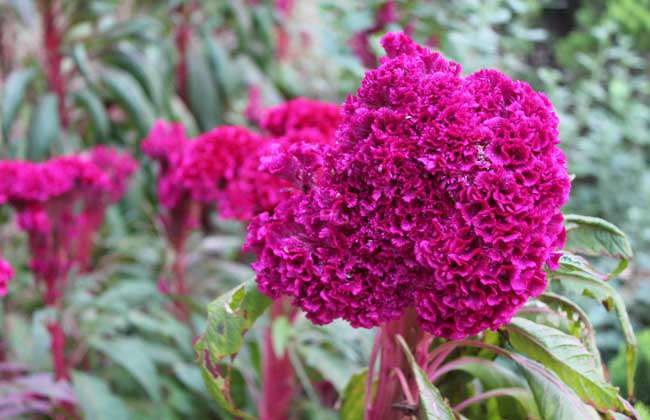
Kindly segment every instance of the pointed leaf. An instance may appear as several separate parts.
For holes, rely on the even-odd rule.
[[[368,370],[365,369],[351,376],[342,394],[342,401],[339,416],[341,420],[356,420],[364,418],[365,408],[366,379],[367,381]]]
[[[61,134],[58,107],[58,99],[56,95],[52,94],[46,94],[41,99],[33,111],[30,120],[27,136],[28,144],[27,155],[28,159],[36,161],[44,159],[49,156],[51,151]]]
[[[614,225],[600,218],[577,215],[565,215],[565,221],[567,232],[567,241],[564,249],[578,253],[593,256],[605,255],[623,259],[628,259],[632,258],[633,254],[630,244],[624,233]]]
[[[131,374],[140,384],[154,401],[160,401],[160,387],[154,362],[147,351],[147,347],[139,339],[133,338],[120,338],[111,340],[90,340],[91,347],[103,353],[114,362],[121,366]]]
[[[85,418],[96,420],[125,420],[129,418],[127,411],[123,402],[112,393],[107,383],[97,377],[87,374],[79,372],[74,372],[72,381],[79,406]]]
[[[453,411],[447,404],[437,388],[429,381],[425,372],[418,365],[402,337],[398,335],[396,338],[402,347],[405,354],[410,364],[414,374],[420,396],[419,401],[419,417],[423,419],[432,420],[454,420],[455,418]]]
[[[27,68],[14,71],[9,75],[3,88],[2,97],[2,135],[8,142],[10,130],[18,113],[18,111],[24,99],[26,90],[31,81],[35,78],[36,72],[33,68]]]
[[[93,91],[89,89],[84,89],[75,92],[75,100],[81,107],[85,108],[91,118],[92,124],[101,139],[105,141],[108,139],[110,128],[109,120],[103,105],[101,101]]]
[[[190,50],[187,57],[188,63],[188,72],[186,81],[186,85],[189,107],[195,116],[201,130],[205,131],[209,130],[218,125],[223,121],[223,110],[221,98],[219,96],[219,89],[215,85],[213,76],[203,50],[199,45],[194,45]]]
[[[101,79],[112,97],[123,106],[129,115],[130,119],[136,124],[140,136],[144,138],[148,132],[154,121],[156,114],[151,104],[148,100],[143,90],[136,80],[128,73],[121,71],[111,71],[103,75]]]
[[[255,281],[251,280],[244,283],[212,302],[208,306],[208,317],[206,330],[196,343],[195,348],[198,354],[201,370],[207,389],[218,405],[233,415],[238,417],[251,418],[235,406],[230,390],[233,368],[229,366],[225,368],[219,364],[226,356],[234,358],[241,348],[244,342],[244,335],[270,304],[271,300],[258,290]]]
[[[602,303],[608,311],[614,310],[619,321],[626,343],[627,370],[628,380],[628,390],[629,396],[634,396],[634,377],[636,368],[637,348],[637,340],[626,309],[624,301],[618,292],[608,283],[604,281],[602,275],[594,274],[595,270],[589,267],[581,269],[574,265],[569,266],[566,262],[566,255],[561,258],[559,269],[549,274],[551,280],[556,280],[563,289],[569,292],[589,297]]]
[[[584,404],[568,386],[564,383],[554,374],[538,363],[528,359],[520,355],[513,355],[513,359],[521,366],[524,376],[535,399],[539,415],[541,420],[598,420],[600,417],[593,408]]]
[[[509,335],[509,341],[517,351],[541,363],[554,372],[585,401],[602,410],[615,409],[624,409],[618,398],[618,393],[616,388],[605,381],[599,373],[595,358],[577,338],[552,328],[521,318],[515,317],[505,328]]]

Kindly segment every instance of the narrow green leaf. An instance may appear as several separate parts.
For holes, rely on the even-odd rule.
[[[128,113],[130,118],[137,126],[139,134],[143,139],[146,136],[155,119],[156,114],[151,104],[148,100],[143,90],[136,80],[128,73],[121,71],[111,71],[103,75],[101,79],[112,97],[123,106]]]
[[[577,215],[565,215],[565,221],[567,232],[567,241],[564,249],[584,255],[597,256],[604,255],[624,259],[628,259],[632,258],[633,254],[630,243],[624,233],[616,226],[600,218]]]
[[[227,53],[209,32],[205,31],[203,35],[203,41],[205,44],[208,63],[209,63],[213,80],[219,91],[219,95],[223,98],[224,103],[228,103],[233,99],[235,92],[234,92],[239,82],[236,76],[231,70],[231,65]]]
[[[93,85],[95,78],[90,66],[90,62],[84,44],[78,43],[73,46],[71,56],[74,63],[79,72],[82,76],[88,85]]]
[[[122,400],[116,397],[111,391],[107,383],[100,379],[94,376],[80,372],[73,372],[72,376],[72,380],[79,407],[84,415],[84,418],[96,420],[125,420],[129,418],[126,408]]]
[[[58,107],[58,98],[53,94],[47,94],[42,97],[32,113],[30,120],[27,136],[28,143],[27,154],[28,159],[36,161],[44,159],[49,156],[52,149],[61,134]]]
[[[626,309],[624,301],[618,292],[608,283],[603,280],[602,275],[593,274],[595,270],[590,268],[582,269],[578,269],[575,264],[568,269],[564,255],[561,260],[559,269],[549,274],[550,280],[556,280],[565,291],[589,297],[602,303],[608,311],[614,310],[621,326],[627,347],[626,351],[628,382],[628,393],[631,398],[634,394],[634,377],[636,368],[637,350],[637,340]]]
[[[3,136],[8,142],[10,130],[18,113],[20,107],[24,99],[26,90],[32,80],[33,80],[37,72],[32,68],[16,70],[9,75],[4,86],[2,96],[2,130]]]
[[[412,355],[408,346],[402,337],[398,335],[396,338],[402,347],[405,354],[410,364],[414,374],[420,395],[419,402],[419,416],[421,419],[434,420],[456,420],[452,410],[447,404],[438,390],[429,380],[425,372],[419,366]]]
[[[195,116],[201,131],[208,131],[223,122],[223,106],[219,93],[203,50],[200,45],[194,45],[188,53],[188,72],[186,81],[186,85],[189,107]]]
[[[90,341],[91,347],[104,354],[117,364],[121,366],[133,376],[140,384],[154,401],[160,401],[160,387],[156,370],[155,365],[148,352],[147,346],[136,338],[119,338],[110,340],[96,339]]]
[[[92,124],[101,140],[107,140],[109,136],[110,128],[109,120],[103,105],[98,96],[91,89],[85,89],[75,92],[75,99],[78,104],[88,112],[92,122]]]
[[[273,320],[272,325],[272,337],[273,347],[275,354],[279,356],[284,354],[285,350],[290,339],[293,333],[293,328],[287,317],[281,316]]]
[[[576,337],[564,333],[558,330],[521,318],[515,317],[505,328],[508,333],[510,342],[517,351],[541,363],[554,372],[585,401],[602,410],[615,409],[624,409],[618,398],[617,389],[603,379],[599,373],[595,358]]]
[[[342,420],[356,420],[364,418],[365,406],[366,381],[369,370],[365,369],[353,375],[352,375],[345,388],[342,395],[342,401],[339,413],[339,418]]]

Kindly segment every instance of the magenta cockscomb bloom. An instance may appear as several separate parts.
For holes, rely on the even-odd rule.
[[[181,169],[182,184],[191,191],[194,199],[204,203],[214,203],[221,216],[228,219],[247,221],[260,212],[271,210],[287,195],[288,182],[258,170],[260,163],[260,157],[269,144],[267,139],[243,127],[229,126],[221,126],[199,136],[192,142],[183,161]]]
[[[367,73],[356,95],[349,97],[344,108],[345,116],[334,147],[326,153],[322,168],[306,193],[296,194],[278,206],[273,214],[262,214],[251,222],[246,246],[259,256],[254,266],[261,291],[273,297],[288,296],[316,323],[324,324],[341,317],[358,327],[371,327],[399,318],[408,307],[415,307],[422,329],[441,337],[460,338],[505,324],[529,297],[539,295],[546,286],[543,265],[555,266],[565,235],[560,207],[567,201],[570,185],[564,155],[558,147],[558,121],[547,98],[523,82],[515,81],[496,71],[484,70],[462,78],[460,65],[415,44],[405,34],[387,34],[382,42],[387,54],[378,68]]]
[[[0,297],[6,296],[8,292],[8,286],[11,279],[13,278],[14,274],[13,270],[10,264],[4,259],[0,258]]]
[[[67,274],[75,262],[79,251],[77,239],[81,230],[81,217],[78,211],[84,207],[84,198],[89,196],[98,197],[108,186],[108,176],[86,158],[79,156],[65,156],[38,163],[21,161],[0,161],[0,178],[4,181],[0,185],[0,193],[18,214],[18,226],[28,234],[31,256],[30,267],[38,282],[45,284],[45,301],[49,304],[56,303],[67,278]]]
[[[97,146],[85,153],[83,157],[102,171],[105,177],[105,182],[100,191],[86,191],[83,201],[83,209],[79,217],[79,235],[77,239],[77,260],[82,271],[89,271],[91,267],[91,258],[95,237],[103,222],[107,207],[119,201],[126,192],[129,180],[137,169],[138,165],[137,161],[126,152],[121,152],[117,149],[104,146]]]
[[[309,189],[323,164],[323,160],[327,150],[335,141],[335,133],[342,120],[342,111],[339,105],[303,98],[297,98],[266,110],[261,126],[272,138],[269,146],[260,159],[260,169],[288,181],[295,187],[304,191]]]

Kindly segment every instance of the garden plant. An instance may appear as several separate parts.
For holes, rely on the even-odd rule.
[[[555,1],[505,0],[434,2],[411,0],[220,0],[216,1],[0,0],[0,419],[258,419],[262,420],[559,419],[650,419],[649,292],[650,236],[648,232],[650,93],[648,77],[650,18],[646,0]]]

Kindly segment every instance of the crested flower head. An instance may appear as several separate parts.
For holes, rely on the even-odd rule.
[[[8,287],[9,281],[13,278],[14,274],[13,270],[10,264],[4,259],[0,258],[0,297],[6,296],[8,291]]]
[[[338,131],[336,143],[325,155],[322,168],[311,181],[311,187],[281,203],[272,214],[261,214],[250,223],[247,247],[259,256],[254,266],[260,290],[275,298],[286,294],[316,323],[327,323],[339,317],[348,320],[353,326],[370,327],[399,318],[406,308],[415,307],[422,329],[441,337],[460,338],[505,324],[530,296],[539,295],[546,286],[543,265],[554,266],[565,237],[560,208],[567,200],[570,186],[565,158],[558,145],[558,121],[547,98],[527,85],[493,70],[483,70],[463,78],[460,65],[418,45],[403,34],[388,34],[381,40],[387,54],[378,68],[367,73],[356,95],[349,97],[344,106],[344,120]]]
[[[335,133],[342,120],[342,114],[340,106],[330,103],[317,101],[305,98],[297,98],[266,110],[261,126],[273,137],[272,143],[261,158],[261,169],[288,181],[295,187],[301,190],[308,189],[319,172],[324,162],[323,158],[335,140]]]
[[[167,208],[172,208],[178,205],[180,201],[184,200],[187,192],[180,181],[179,167],[181,163],[189,142],[182,124],[158,120],[142,143],[142,150],[144,154],[157,161],[159,166],[158,185],[158,196],[162,205]]]
[[[137,161],[127,153],[123,153],[115,149],[100,145],[90,150],[88,154],[88,159],[106,174],[106,191],[109,202],[115,202],[119,201],[126,191],[129,179],[137,169],[138,165]]]
[[[215,203],[222,217],[246,221],[262,211],[270,210],[283,198],[286,182],[258,170],[261,155],[268,145],[267,139],[243,127],[231,126],[221,126],[197,137],[188,149],[180,169],[183,185],[190,190],[195,200],[206,203]]]

